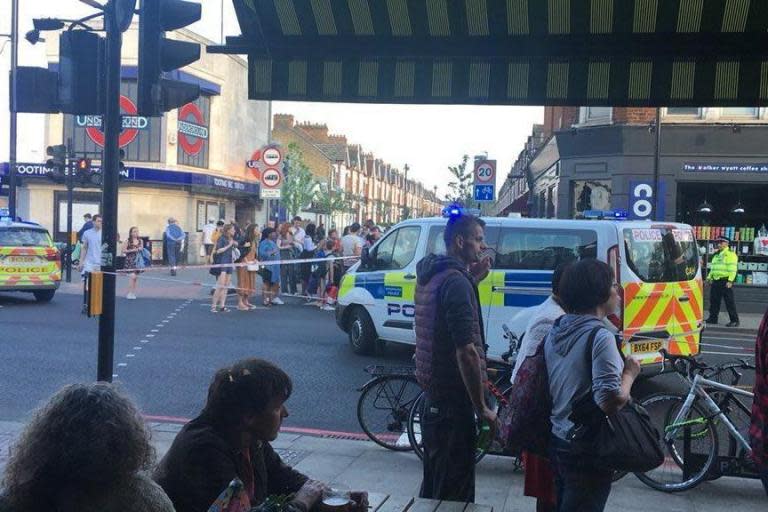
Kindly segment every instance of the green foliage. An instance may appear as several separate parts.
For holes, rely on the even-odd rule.
[[[446,196],[446,200],[450,202],[457,202],[467,206],[473,197],[473,173],[472,169],[467,170],[467,164],[470,157],[465,153],[460,164],[456,166],[449,166],[448,170],[452,179],[448,184],[450,191]]]
[[[331,194],[329,191],[329,187],[327,183],[321,183],[315,186],[317,191],[314,204],[318,212],[326,214],[332,217],[336,213],[348,213],[353,212],[352,196],[338,187],[333,187]]]
[[[303,155],[299,147],[294,143],[290,143],[288,147],[286,160],[287,164],[287,173],[284,184],[282,188],[282,195],[281,202],[290,217],[296,216],[299,212],[305,209],[316,199],[317,191],[317,184],[314,177],[308,167],[303,160]]]

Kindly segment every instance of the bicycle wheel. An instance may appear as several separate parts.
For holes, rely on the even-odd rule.
[[[421,421],[424,405],[424,396],[423,392],[414,403],[409,415],[407,428],[408,440],[413,450],[419,458],[423,460],[424,453],[421,432]],[[485,455],[485,451],[477,449],[475,460],[477,464]]]
[[[637,477],[644,483],[657,490],[668,492],[676,492],[691,489],[705,479],[718,453],[718,438],[717,431],[711,420],[706,417],[695,401],[684,418],[675,425],[675,420],[685,400],[681,396],[661,393],[649,396],[639,404],[644,407],[650,416],[651,421],[665,437],[663,443],[667,455],[662,465],[657,468],[644,473],[636,473]],[[688,460],[684,458],[684,425],[690,430],[690,451]],[[674,430],[676,435],[667,441],[666,435]]]
[[[364,386],[357,405],[357,415],[361,428],[371,440],[386,448],[397,451],[408,451],[412,449],[408,439],[407,430],[408,417],[412,407],[421,392],[415,377],[403,375],[384,375],[374,379]]]

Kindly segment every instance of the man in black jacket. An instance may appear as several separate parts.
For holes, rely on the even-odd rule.
[[[489,274],[490,257],[483,258],[484,244],[484,221],[469,215],[461,215],[449,220],[444,235],[447,255],[427,255],[417,266],[418,277],[415,300],[416,360],[416,377],[427,394],[421,420],[422,439],[424,444],[423,479],[420,496],[426,498],[470,502],[474,501],[474,472],[477,437],[475,416],[494,432],[496,427],[496,414],[485,404],[484,393],[486,376],[484,331],[477,284]]]

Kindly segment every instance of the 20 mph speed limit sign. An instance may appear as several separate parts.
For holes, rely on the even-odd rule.
[[[495,184],[496,166],[496,160],[478,160],[475,164],[474,172],[475,182],[474,180],[475,185],[482,185]]]

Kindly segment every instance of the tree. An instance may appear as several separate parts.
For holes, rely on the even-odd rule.
[[[328,215],[329,219],[334,220],[334,213],[348,213],[352,211],[352,205],[351,196],[339,187],[334,187],[330,193],[328,183],[315,183],[316,195],[314,201],[314,205],[318,212]]]
[[[282,188],[282,196],[281,201],[290,217],[296,216],[299,212],[305,209],[315,200],[317,191],[317,184],[313,175],[303,160],[303,155],[299,147],[294,143],[289,144],[286,159],[286,171],[285,181]]]
[[[472,188],[473,182],[473,175],[472,171],[467,169],[467,164],[470,157],[465,153],[460,164],[456,166],[449,166],[448,170],[453,181],[447,183],[450,191],[446,196],[446,201],[460,203],[467,206],[473,198]]]

